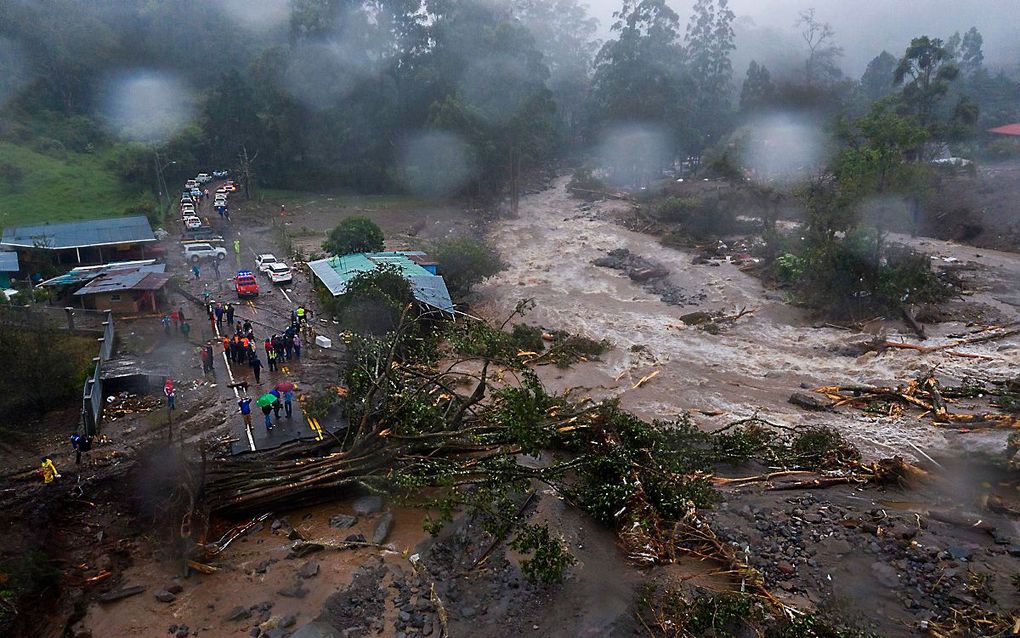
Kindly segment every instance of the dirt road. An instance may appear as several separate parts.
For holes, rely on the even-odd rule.
[[[790,393],[824,385],[850,383],[900,384],[938,365],[940,372],[953,378],[1006,376],[1015,370],[1020,341],[1015,338],[968,348],[968,352],[989,357],[979,360],[903,351],[857,357],[840,354],[849,343],[874,337],[827,327],[814,327],[807,316],[730,263],[692,265],[693,254],[660,245],[651,237],[626,230],[611,220],[623,202],[602,202],[582,211],[582,203],[569,197],[563,178],[547,190],[523,199],[519,218],[498,223],[490,237],[510,267],[478,288],[481,313],[492,318],[507,316],[519,299],[534,298],[538,305],[526,321],[610,341],[614,347],[603,359],[564,371],[545,368],[544,379],[556,388],[587,388],[594,397],[619,396],[625,408],[645,418],[669,418],[689,410],[699,424],[708,429],[757,412],[789,425],[812,424],[837,426],[870,453],[887,456],[891,451],[917,457],[911,446],[934,452],[960,445],[1001,451],[1005,432],[961,436],[910,417],[875,418],[845,412],[820,414],[806,412],[787,403]],[[970,299],[991,305],[1016,319],[1020,313],[1010,303],[1020,285],[1020,256],[970,248],[930,239],[916,241],[918,247],[947,259],[976,263],[989,285]],[[670,280],[695,300],[686,306],[668,305],[619,272],[595,266],[590,262],[619,247],[661,263],[671,271]],[[735,312],[743,307],[755,310],[718,336],[680,322],[681,315],[698,310]],[[946,335],[967,329],[962,323],[951,322],[930,326],[929,346],[945,342]],[[892,339],[912,340],[899,323],[874,323],[872,329]],[[637,381],[656,370],[660,374],[635,390]]]

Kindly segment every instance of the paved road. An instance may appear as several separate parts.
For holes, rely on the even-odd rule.
[[[273,252],[261,233],[239,232],[248,228],[244,219],[238,218],[236,210],[230,224],[217,216],[209,198],[199,204],[199,209],[212,225],[222,232],[229,257],[220,264],[218,276],[207,276],[213,265],[204,263],[201,287],[211,292],[211,300],[234,303],[236,321],[250,320],[253,325],[262,363],[261,384],[256,385],[252,371],[247,364],[229,364],[221,345],[222,332],[233,334],[231,326],[211,326],[203,313],[194,319],[203,338],[211,337],[215,328],[217,361],[214,367],[218,376],[227,370],[230,384],[247,382],[248,388],[231,387],[226,383],[221,384],[223,399],[235,409],[231,418],[232,450],[234,454],[273,448],[296,439],[316,439],[325,435],[317,422],[304,416],[297,398],[301,395],[302,364],[294,360],[283,362],[278,371],[270,372],[261,342],[273,333],[282,333],[289,323],[289,317],[298,300],[286,294],[286,289],[271,284],[268,279],[258,276],[261,295],[252,301],[237,301],[230,278],[238,268],[246,268],[255,272],[254,256],[259,252]],[[273,417],[274,427],[271,432],[266,430],[262,410],[253,404],[255,399],[285,380],[297,385],[292,418],[287,420],[282,409],[280,420]],[[252,428],[246,429],[236,403],[246,392],[252,399]],[[241,241],[241,255],[234,255],[232,243],[235,238]],[[218,180],[208,185],[211,194],[222,182]]]

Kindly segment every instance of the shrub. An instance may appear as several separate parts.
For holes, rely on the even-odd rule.
[[[434,248],[433,255],[438,263],[440,272],[444,277],[452,293],[456,296],[466,295],[474,285],[499,272],[504,266],[495,251],[485,243],[466,237],[462,237],[440,243]]]
[[[666,223],[678,225],[682,231],[691,237],[700,240],[717,237],[733,233],[738,229],[734,202],[724,197],[715,196],[709,199],[670,197],[662,201],[653,208],[653,216]]]
[[[361,216],[353,216],[344,220],[335,228],[331,231],[329,236],[322,246],[324,250],[333,255],[343,255],[355,253],[373,252],[382,251],[384,247],[384,236],[382,230],[369,218]]]
[[[789,253],[785,253],[777,258],[775,262],[775,271],[777,279],[782,283],[788,285],[794,284],[803,277],[807,265],[805,258]]]

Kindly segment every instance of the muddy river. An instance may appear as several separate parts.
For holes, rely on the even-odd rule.
[[[968,352],[983,355],[988,359],[967,359],[936,353],[893,351],[856,357],[836,354],[849,343],[873,337],[830,327],[816,327],[805,313],[783,302],[779,294],[765,290],[759,281],[728,262],[717,266],[692,264],[693,253],[665,247],[649,236],[627,230],[613,221],[614,208],[628,205],[621,202],[601,202],[588,209],[567,194],[563,178],[548,190],[523,198],[518,218],[499,223],[490,233],[508,268],[479,287],[479,313],[490,318],[505,318],[520,299],[533,298],[537,305],[525,321],[610,341],[613,348],[598,361],[579,365],[567,371],[544,368],[544,378],[554,389],[581,388],[594,397],[619,397],[625,408],[647,419],[668,419],[689,411],[700,426],[710,429],[758,412],[774,421],[790,425],[829,424],[845,432],[869,454],[882,457],[894,452],[916,457],[919,449],[935,455],[956,445],[1000,450],[1005,432],[958,434],[913,417],[875,418],[856,413],[809,413],[786,402],[792,393],[824,385],[866,383],[896,386],[936,366],[949,378],[1001,378],[1015,372],[1020,355],[1017,338],[966,347]],[[1016,319],[1020,270],[1020,256],[925,239],[912,241],[920,248],[947,262],[973,262],[983,269],[987,286],[970,297]],[[668,266],[672,282],[698,301],[686,306],[668,305],[620,272],[592,265],[591,261],[619,247]],[[731,315],[743,308],[754,310],[718,335],[681,323],[680,316],[693,311],[724,311]],[[973,329],[958,321],[929,326],[928,346],[946,342],[946,335]],[[914,340],[899,323],[885,322],[872,327],[890,339]],[[637,381],[658,370],[658,375],[637,389]]]

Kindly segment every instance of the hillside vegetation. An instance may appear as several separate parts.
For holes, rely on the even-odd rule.
[[[108,167],[105,159],[102,155],[61,151],[58,158],[8,142],[0,142],[0,226],[6,227],[40,223],[122,216],[132,201],[138,198],[139,193],[127,187],[115,172]]]

